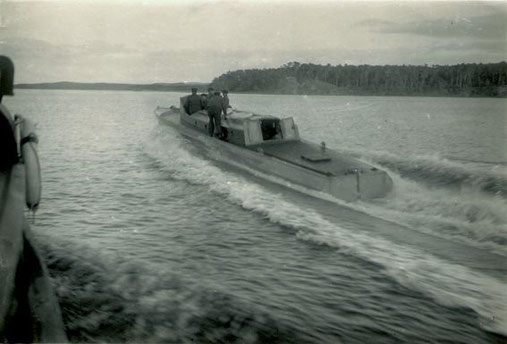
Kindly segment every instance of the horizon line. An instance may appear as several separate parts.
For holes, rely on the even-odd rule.
[[[301,65],[308,64],[325,67],[329,66],[334,67],[355,66],[356,67],[366,66],[377,67],[424,67],[428,68],[439,67],[449,67],[463,65],[486,65],[507,63],[507,60],[503,60],[498,62],[490,62],[486,63],[480,62],[464,62],[452,64],[396,64],[386,64],[382,65],[366,64],[343,64],[332,65],[328,63],[326,64],[317,64],[310,62],[289,61],[277,67],[249,68],[239,69],[222,73],[222,75],[232,72],[243,70],[265,70],[281,68],[290,64],[297,63]],[[133,85],[160,85],[183,84],[211,84],[213,81],[187,81],[165,82],[145,82],[141,83],[127,82],[99,81],[76,81],[60,80],[58,81],[23,82],[15,84],[14,86],[19,85],[48,84],[64,83],[87,84],[110,84]]]

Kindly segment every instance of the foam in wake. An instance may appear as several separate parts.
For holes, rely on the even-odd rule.
[[[386,274],[405,286],[418,290],[447,306],[471,308],[482,317],[481,326],[495,332],[507,334],[507,306],[504,301],[507,297],[507,288],[504,283],[494,278],[456,264],[452,264],[420,251],[415,248],[395,244],[385,239],[359,231],[355,228],[347,228],[327,221],[315,211],[301,208],[255,183],[251,183],[239,176],[223,171],[206,160],[198,158],[179,146],[189,143],[173,137],[174,133],[162,137],[158,144],[166,148],[171,141],[171,152],[161,152],[155,143],[151,153],[156,159],[160,159],[175,178],[206,186],[212,191],[219,194],[248,210],[260,214],[274,223],[294,229],[300,239],[335,247],[344,252],[384,266]]]
[[[462,190],[454,192],[444,189],[431,189],[422,184],[403,178],[396,174],[390,173],[393,178],[393,193],[387,198],[368,203],[360,202],[349,205],[353,208],[383,219],[405,225],[414,230],[432,234],[478,247],[486,248],[502,254],[507,254],[507,207],[507,202],[504,198],[487,196],[480,192],[469,190]]]
[[[280,338],[289,338],[293,342],[300,342],[293,330],[253,305],[246,305],[239,299],[229,294],[219,285],[189,281],[182,274],[177,274],[165,265],[154,266],[144,261],[135,261],[120,258],[101,250],[73,242],[40,235],[39,243],[56,286],[56,290],[62,310],[67,334],[72,342],[160,342],[181,343],[237,341],[243,343],[280,342]]]
[[[355,152],[347,152],[377,167],[384,166],[393,180],[393,191],[388,197],[368,202],[354,202],[347,205],[352,208],[386,220],[407,226],[413,230],[443,237],[452,240],[483,248],[491,249],[498,253],[507,254],[507,200],[502,193],[494,193],[484,192],[483,188],[471,185],[460,184],[460,187],[451,187],[447,184],[443,185],[431,181],[432,175],[428,175],[429,182],[401,172],[396,167],[390,168],[385,167],[386,155],[391,162],[401,160],[387,153],[379,153],[359,154]],[[446,174],[457,169],[465,169],[465,166],[452,162],[448,162],[437,157],[420,157],[412,161],[415,165],[427,163],[436,165],[435,169],[439,171],[444,170]],[[496,178],[503,178],[500,173]]]
[[[390,197],[372,202],[356,202],[346,203],[326,194],[293,184],[274,176],[270,176],[226,160],[228,164],[233,165],[261,178],[283,185],[309,195],[327,200],[390,221],[407,226],[413,230],[431,234],[477,247],[489,249],[501,254],[507,254],[507,213],[503,210],[507,208],[507,199],[502,197],[484,193],[480,190],[463,188],[456,190],[452,190],[445,188],[435,188],[399,175],[395,171],[387,170],[393,179],[394,188]],[[226,174],[206,160],[197,158],[187,150],[194,146],[184,139],[180,138],[172,128],[166,128],[172,130],[158,133],[163,142],[162,147],[172,147],[180,145],[186,148],[160,152],[160,146],[153,142],[153,147],[150,151],[157,154],[160,159],[169,161],[181,167],[171,170],[175,178],[182,178],[193,183],[208,183],[209,178],[220,175],[224,178],[229,178],[234,174]],[[217,160],[225,160],[215,151],[209,151],[207,155]],[[227,180],[210,182],[214,185],[219,185]],[[368,163],[379,166],[377,162],[368,159]],[[191,171],[192,176],[187,176],[187,171]]]
[[[453,161],[436,155],[416,156],[402,157],[384,152],[364,152],[363,155],[396,172],[404,177],[420,181],[426,183],[431,186],[462,189],[470,189],[484,192],[490,194],[507,198],[507,171],[504,165],[500,163],[461,162],[457,161]]]

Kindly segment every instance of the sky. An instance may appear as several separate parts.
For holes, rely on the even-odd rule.
[[[507,1],[321,1],[315,0],[251,1],[115,0],[46,0],[28,1],[0,0],[0,54],[11,56],[16,66],[15,83],[26,83],[65,81],[139,83],[178,82],[208,82],[226,72],[241,69],[277,67],[292,61],[317,64],[348,65],[450,65],[462,63],[486,63],[507,61]]]

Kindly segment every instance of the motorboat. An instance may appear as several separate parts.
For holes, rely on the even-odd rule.
[[[293,117],[281,118],[270,115],[262,115],[244,111],[228,109],[227,116],[223,115],[221,124],[223,136],[219,139],[208,134],[209,117],[205,109],[189,115],[185,109],[186,97],[181,97],[179,107],[173,106],[169,108],[156,107],[155,113],[160,123],[174,127],[184,136],[193,141],[215,145],[220,154],[216,155],[224,162],[231,162],[236,166],[243,167],[250,171],[258,171],[265,175],[275,176],[294,184],[331,195],[336,198],[347,201],[365,200],[384,197],[391,191],[393,185],[392,180],[385,171],[351,156],[329,148],[324,143],[318,144],[301,139]]]

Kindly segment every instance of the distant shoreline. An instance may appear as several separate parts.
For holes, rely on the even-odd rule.
[[[97,82],[92,83],[63,81],[42,83],[21,83],[14,86],[18,89],[83,90],[133,91],[179,92],[190,92],[192,87],[196,87],[199,93],[207,93],[207,88],[211,86],[217,90],[227,89],[231,94],[293,95],[346,96],[447,97],[472,98],[507,98],[507,61],[496,63],[483,64],[472,63],[449,66],[417,66],[409,65],[395,66],[389,65],[381,66],[359,65],[317,65],[309,63],[290,62],[277,68],[237,70],[230,71],[215,78],[210,82],[189,82],[136,84]]]
[[[143,84],[102,83],[59,82],[52,83],[23,83],[14,85],[15,89],[53,90],[71,90],[94,91],[130,91],[177,92],[186,92],[190,93],[191,87],[197,87],[200,93],[206,93],[211,83],[165,83]],[[420,94],[377,94],[365,92],[347,92],[335,94],[316,93],[291,93],[273,90],[274,91],[230,91],[230,94],[274,95],[289,95],[312,96],[356,96],[379,97],[440,97],[463,98],[506,98],[506,96],[491,96],[480,94],[471,95],[461,94],[440,94],[436,93]]]
[[[165,83],[143,84],[104,83],[91,83],[69,82],[55,82],[53,83],[23,83],[14,85],[14,89],[28,89],[51,90],[89,90],[112,91],[155,91],[164,92],[173,91],[190,92],[191,87],[196,87],[204,91],[208,86],[208,83],[186,83],[182,82],[176,83]]]

